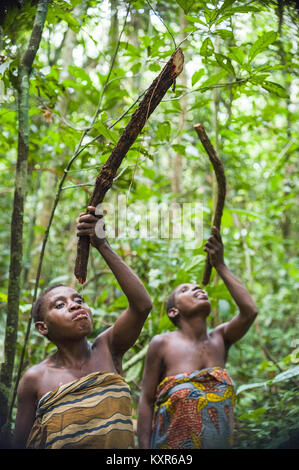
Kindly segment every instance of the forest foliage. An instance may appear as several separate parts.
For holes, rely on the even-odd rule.
[[[181,47],[185,57],[184,70],[152,115],[125,158],[105,200],[107,229],[114,227],[118,201],[126,201],[128,236],[119,236],[111,230],[109,239],[113,248],[137,272],[149,291],[154,307],[136,344],[125,356],[124,371],[133,393],[134,415],[136,419],[146,347],[153,336],[174,328],[165,314],[165,303],[172,288],[181,282],[201,282],[205,262],[204,241],[209,236],[215,199],[215,179],[211,165],[194,129],[195,124],[202,123],[224,165],[227,184],[227,193],[221,229],[225,250],[225,259],[232,272],[246,284],[258,307],[258,318],[247,335],[231,348],[227,368],[237,387],[235,448],[275,448],[293,445],[299,432],[298,413],[299,336],[297,319],[299,282],[298,241],[298,11],[295,1],[198,1],[53,0],[49,2],[41,40],[29,78],[28,129],[29,142],[28,165],[22,179],[27,194],[24,201],[21,270],[13,375],[9,392],[12,429],[16,411],[15,389],[21,372],[53,352],[54,346],[36,333],[29,320],[34,295],[52,283],[62,282],[81,290],[94,312],[94,329],[92,339],[111,324],[128,303],[98,253],[90,252],[87,283],[81,287],[73,275],[77,246],[76,221],[80,212],[85,211],[97,176],[145,92],[176,48]],[[28,46],[38,2],[22,0],[2,13],[0,29],[0,87],[1,109],[0,162],[1,200],[0,322],[1,356],[7,346],[7,311],[10,264],[14,262],[10,245],[20,125],[18,110],[18,77],[22,56]],[[197,203],[201,206],[203,237],[189,237],[183,232],[178,237],[146,236],[139,230],[144,217],[154,207]],[[207,288],[212,304],[212,313],[209,318],[210,329],[237,314],[236,307],[223,283],[214,272]]]

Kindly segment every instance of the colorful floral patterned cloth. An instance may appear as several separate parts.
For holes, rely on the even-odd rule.
[[[159,384],[156,397],[154,421],[151,439],[151,448],[161,449],[206,448],[230,448],[232,444],[233,422],[233,407],[235,400],[234,384],[224,368],[214,367],[190,373],[167,377]]]

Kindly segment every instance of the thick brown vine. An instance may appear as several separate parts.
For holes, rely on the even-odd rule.
[[[217,200],[215,210],[213,216],[212,224],[220,231],[221,223],[226,194],[226,180],[223,165],[221,161],[218,157],[208,137],[204,128],[201,124],[196,124],[194,127],[207,153],[212,164],[213,168],[215,172],[217,183]],[[209,284],[212,268],[209,258],[207,255],[206,262],[203,277],[202,284],[205,285]]]
[[[183,69],[184,57],[181,49],[179,47],[173,54],[161,72],[148,89],[138,108],[133,115],[108,159],[102,168],[96,180],[94,190],[90,200],[89,205],[96,206],[102,202],[106,193],[111,187],[117,171],[128,151],[140,133],[148,118],[158,105],[168,90],[175,81],[176,77],[180,74]],[[74,271],[77,279],[82,284],[86,281],[90,242],[88,237],[80,237],[78,241],[76,262]]]

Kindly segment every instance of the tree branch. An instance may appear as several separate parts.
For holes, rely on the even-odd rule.
[[[204,127],[200,124],[194,125],[194,127],[206,151],[213,166],[215,173],[217,181],[217,199],[215,211],[212,224],[220,231],[221,221],[225,200],[226,192],[226,182],[223,165],[216,153],[206,133]],[[206,286],[209,282],[212,269],[208,256],[207,255],[205,268],[202,283]]]
[[[159,104],[169,88],[175,81],[176,77],[180,74],[183,69],[184,56],[181,49],[177,49],[173,54],[161,72],[151,85],[141,102],[138,108],[134,113],[120,138],[107,161],[103,166],[101,171],[96,180],[94,191],[89,203],[89,205],[96,206],[102,202],[106,193],[111,187],[117,171],[128,151],[140,133],[148,118]],[[90,244],[89,237],[80,237],[78,241],[77,256],[75,267],[75,276],[82,285],[86,279]]]

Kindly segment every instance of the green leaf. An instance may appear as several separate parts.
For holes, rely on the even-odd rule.
[[[230,8],[232,5],[236,0],[225,0],[220,9],[221,14],[222,13],[226,11],[224,10],[230,9]]]
[[[255,421],[257,420],[267,411],[266,408],[262,407],[260,407],[255,410],[251,410],[247,413],[243,413],[243,414],[239,416],[239,419],[246,419]]]
[[[107,128],[104,122],[100,121],[98,121],[94,127],[95,127],[96,131],[100,133],[108,140],[115,143],[118,141],[118,134],[114,131],[111,130]]]
[[[160,71],[161,67],[160,65],[156,63],[153,63],[149,65],[149,70],[155,72],[156,72]]]
[[[138,379],[141,374],[143,365],[143,361],[140,361],[138,362],[128,369],[128,371],[126,374],[126,380],[127,382],[131,382],[137,379]]]
[[[186,150],[184,145],[180,144],[173,144],[172,146],[173,150],[181,155],[184,155],[185,157]]]
[[[272,379],[266,381],[249,384],[245,384],[240,386],[237,390],[237,395],[245,391],[260,387],[266,387],[274,383],[277,383],[282,381],[286,381],[290,379],[299,375],[299,365],[294,367],[293,367],[279,374]]]
[[[197,255],[189,262],[184,264],[181,269],[185,272],[189,272],[193,270],[194,268],[198,269],[198,267],[202,266],[202,264],[205,260],[205,256],[201,255]]]
[[[214,52],[214,47],[212,42],[210,38],[206,38],[203,42],[200,49],[200,55],[207,57],[211,56]]]
[[[187,14],[186,19],[192,23],[197,23],[201,24],[205,26],[207,26],[206,23],[201,20],[197,17],[193,16],[188,16]]]
[[[223,70],[221,71],[211,76],[211,77],[201,84],[200,89],[209,87],[218,84],[222,78],[223,78],[227,75],[227,71]]]
[[[195,2],[194,0],[177,0],[178,5],[183,9],[185,14],[187,14],[190,10],[192,6]]]
[[[240,214],[243,214],[249,216],[249,217],[258,218],[262,220],[267,220],[267,218],[266,217],[259,214],[255,212],[242,209],[233,208],[229,208],[229,211]]]
[[[215,57],[219,66],[235,76],[235,72],[230,59],[222,54],[216,53],[215,52]]]
[[[150,36],[146,35],[145,35],[141,37],[139,37],[139,38],[142,43],[143,43],[144,47],[149,47],[151,43],[151,39]]]
[[[291,378],[296,376],[299,375],[299,365],[298,365],[283,372],[274,377],[275,378],[270,381],[271,383],[275,383],[288,380]]]
[[[250,384],[245,384],[238,387],[236,394],[238,395],[243,392],[249,390],[256,388],[262,387],[262,386],[266,387],[267,385],[267,381],[263,382],[259,382]]]
[[[1,64],[0,65],[0,75],[4,75],[5,71],[9,68],[10,64],[12,61],[13,60],[9,59],[5,61]]]
[[[80,30],[80,24],[69,12],[65,11],[57,6],[58,5],[56,5],[51,7],[55,16],[66,22],[73,31],[78,33]]]
[[[128,301],[125,295],[120,295],[113,303],[112,308],[115,309],[119,309],[126,308],[128,305]]]
[[[170,137],[171,127],[169,120],[164,122],[158,123],[157,130],[156,134],[159,139],[163,141],[163,140],[167,140],[168,141]]]
[[[233,225],[233,218],[231,213],[228,209],[224,209],[223,211],[222,220],[222,225],[225,227],[229,227]]]
[[[89,75],[84,69],[77,66],[71,65],[69,65],[68,68],[69,72],[75,77],[80,79],[82,81],[86,81],[89,86],[92,86],[92,82]]]
[[[204,75],[205,71],[204,69],[201,69],[197,71],[192,75],[192,81],[191,79],[192,85],[193,87],[200,79],[203,75]]]
[[[223,29],[219,29],[215,31],[215,34],[219,36],[224,39],[231,39],[233,38],[233,34],[232,31]]]
[[[270,75],[268,74],[257,74],[259,75],[255,75],[250,78],[249,81],[254,84],[262,84],[266,81],[264,80]]]
[[[262,85],[262,87],[271,93],[282,98],[287,98],[288,96],[287,91],[280,85],[274,82],[269,81],[265,81]]]
[[[278,33],[274,31],[270,31],[263,34],[251,47],[249,53],[248,62],[250,63],[256,56],[257,55],[267,49],[269,45],[276,41]]]
[[[7,302],[7,296],[8,298],[7,294],[0,292],[0,302]]]
[[[231,47],[228,56],[233,60],[241,65],[243,64],[245,57],[244,53],[241,48],[237,47]]]

